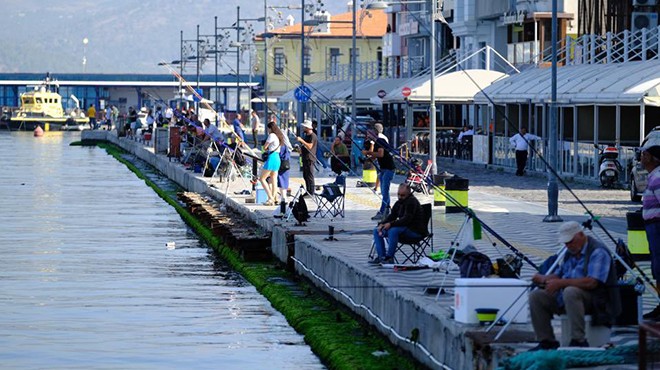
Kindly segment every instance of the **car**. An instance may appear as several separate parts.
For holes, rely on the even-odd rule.
[[[645,146],[647,143],[656,142],[660,145],[660,126],[656,126],[644,139],[640,148],[636,148],[634,157],[631,165],[629,177],[630,193],[630,199],[634,202],[640,202],[643,193],[647,186],[648,171],[642,166],[640,161],[641,153],[641,148]]]

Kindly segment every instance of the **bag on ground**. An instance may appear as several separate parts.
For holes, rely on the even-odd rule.
[[[475,278],[486,277],[492,275],[493,271],[492,263],[489,257],[482,253],[478,252],[469,252],[461,260],[460,265],[460,274],[461,278]]]
[[[306,203],[302,197],[298,197],[297,200],[292,201],[291,208],[292,206],[292,213],[295,219],[300,223],[308,221],[310,217]]]

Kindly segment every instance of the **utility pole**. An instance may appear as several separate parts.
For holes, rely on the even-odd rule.
[[[552,29],[551,39],[552,45],[552,59],[551,82],[550,124],[549,127],[549,166],[553,169],[557,168],[558,151],[557,148],[558,132],[557,128],[558,124],[557,119],[557,25],[557,0],[552,0],[552,21],[551,25]],[[548,175],[548,215],[544,218],[543,222],[559,222],[563,221],[558,214],[558,184],[554,173],[548,167],[547,171]]]

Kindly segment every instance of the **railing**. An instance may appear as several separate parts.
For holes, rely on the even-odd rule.
[[[575,39],[570,36],[558,41],[559,45],[557,52],[558,65],[620,63],[634,61],[654,60],[659,58],[660,52],[660,26],[649,29],[644,28],[635,31],[625,30],[617,34],[609,32],[604,35],[587,34]],[[552,61],[551,45],[529,60],[533,63],[537,61],[546,65]]]
[[[578,142],[577,151],[572,141],[560,141],[557,148],[561,148],[558,158],[557,173],[578,178],[598,180],[599,160],[598,151],[594,148],[593,143]],[[498,136],[493,137],[492,159],[493,165],[511,168],[516,168],[515,155],[515,151],[511,146],[508,137]],[[634,156],[634,147],[622,146],[619,149],[619,156],[618,160],[622,167],[624,172],[619,175],[621,184],[627,184],[629,181],[629,173],[628,169],[632,163]],[[545,165],[536,153],[530,151],[526,171],[545,172]],[[547,149],[547,141],[543,140],[531,142],[529,146],[534,146],[539,155],[546,157]]]

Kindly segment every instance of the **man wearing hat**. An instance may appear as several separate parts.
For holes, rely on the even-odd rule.
[[[313,130],[313,125],[311,121],[306,119],[301,125],[304,137],[297,136],[296,139],[301,145],[302,169],[307,193],[314,194],[315,188],[314,169],[314,165],[316,161],[315,152],[316,154],[318,142],[317,137]]]
[[[529,302],[532,323],[539,345],[531,350],[557,349],[559,345],[555,338],[551,321],[554,314],[566,314],[571,326],[571,339],[569,347],[589,347],[585,334],[585,314],[592,314],[592,324],[611,326],[620,312],[620,300],[616,297],[618,289],[607,290],[607,287],[616,285],[617,278],[610,252],[602,243],[585,234],[581,225],[573,221],[562,223],[559,229],[558,242],[566,246],[567,252],[558,270],[534,275],[532,281],[540,288],[530,291]]]
[[[660,141],[651,137],[644,145],[642,149],[640,161],[642,165],[649,173],[647,187],[642,197],[643,206],[642,215],[644,220],[651,258],[651,267],[653,276],[656,281],[656,290],[660,295],[660,290],[658,290],[658,283],[660,280]],[[643,315],[644,320],[649,320],[660,321],[660,304],[651,311]]]

